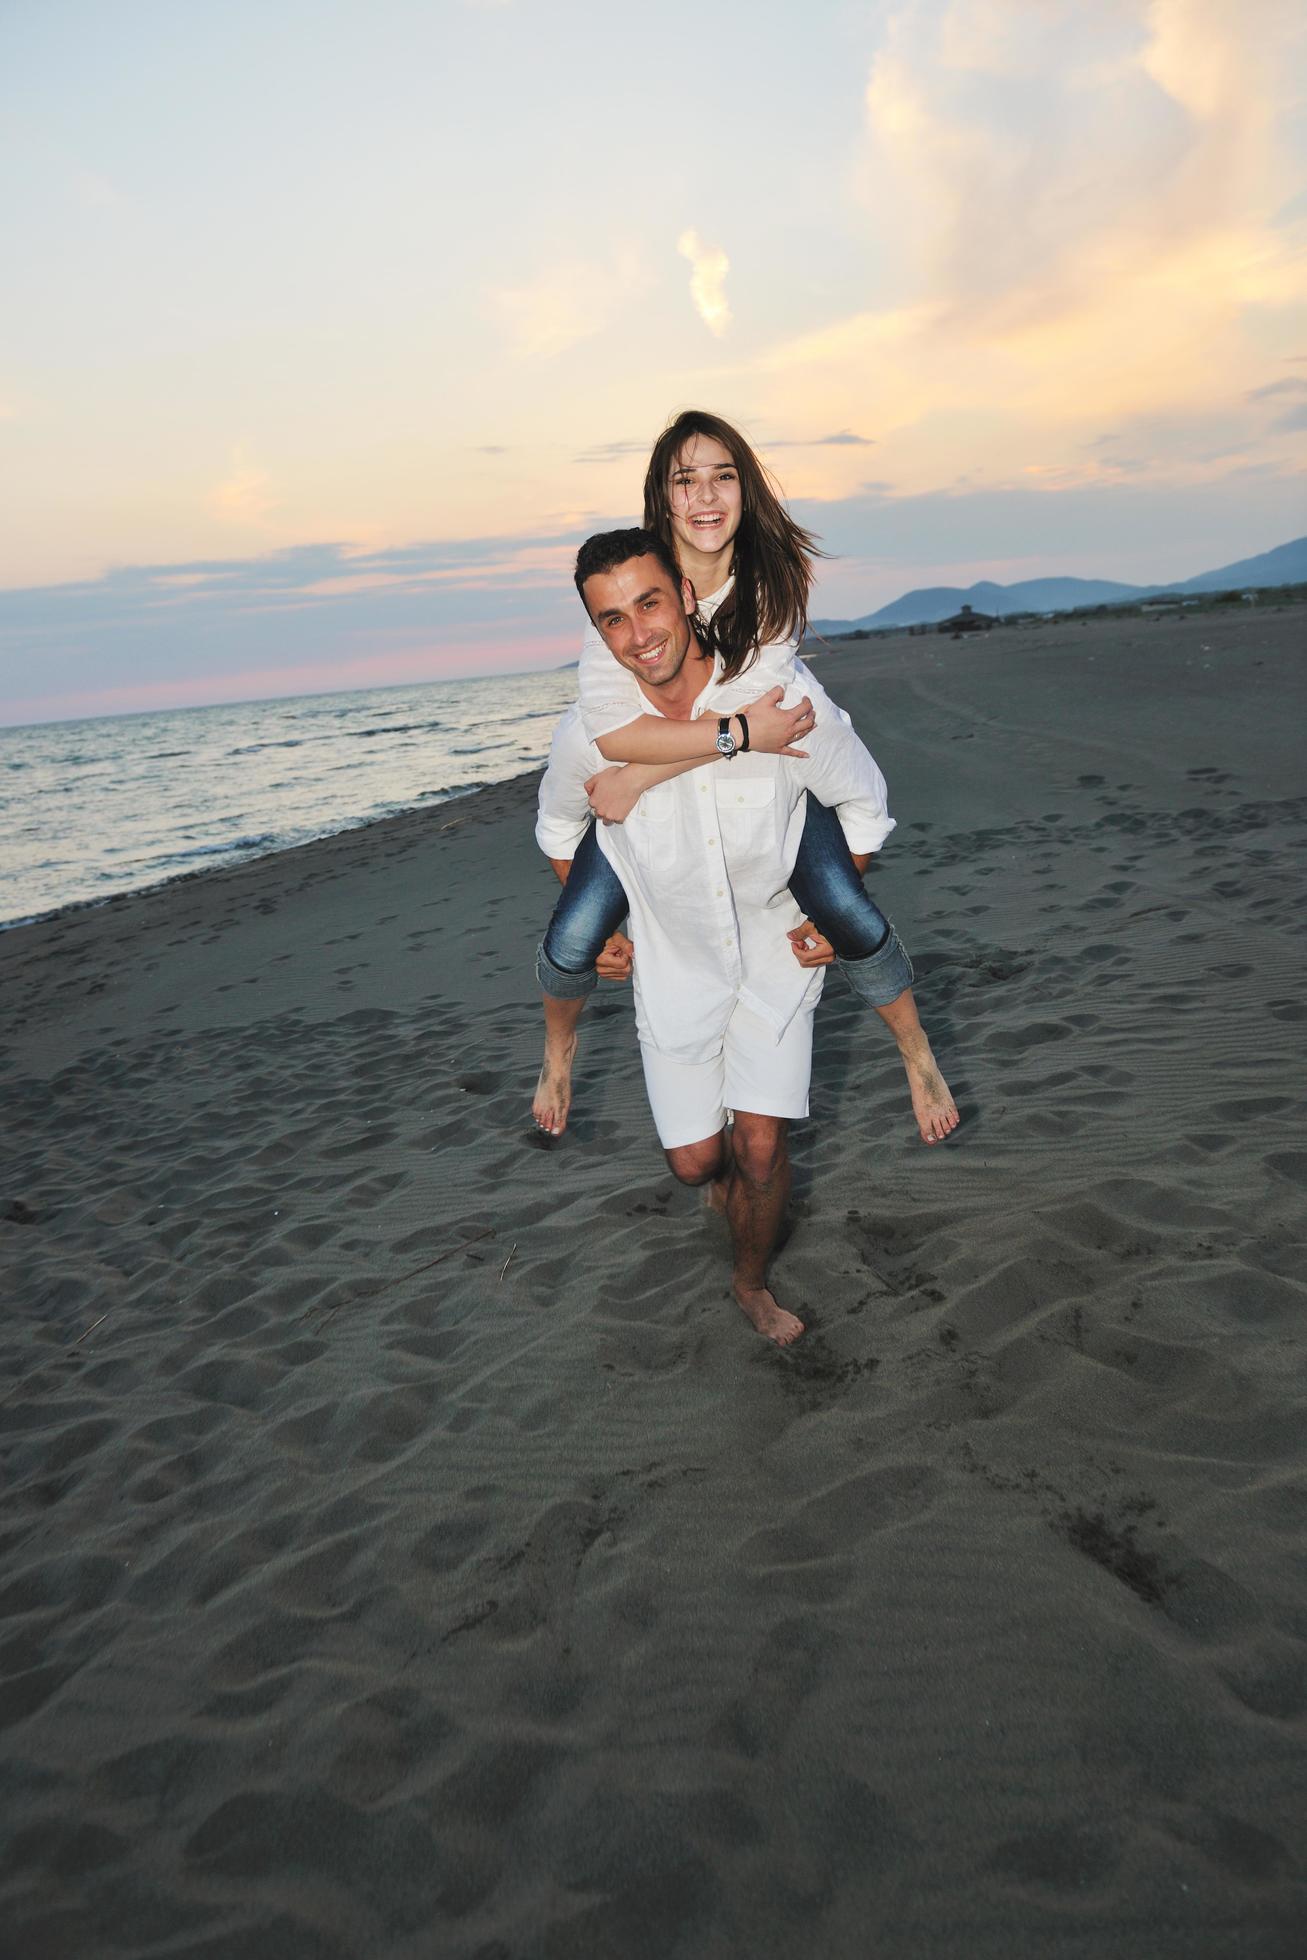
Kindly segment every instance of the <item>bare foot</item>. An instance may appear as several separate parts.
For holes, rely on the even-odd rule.
[[[923,1038],[922,1042],[902,1051],[914,1111],[922,1138],[929,1145],[943,1140],[959,1126],[959,1117],[956,1105],[939,1071],[928,1043]]]
[[[548,1136],[560,1136],[565,1130],[570,1109],[572,1070],[577,1044],[576,1035],[556,1040],[547,1035],[543,1063],[532,1107],[532,1113],[538,1128]]]
[[[735,1296],[743,1311],[758,1332],[778,1345],[787,1346],[795,1342],[804,1331],[804,1323],[779,1305],[768,1288],[747,1288],[734,1280],[732,1285]]]

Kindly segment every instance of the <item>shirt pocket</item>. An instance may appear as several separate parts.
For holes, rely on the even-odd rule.
[[[661,858],[666,852],[672,835],[675,804],[673,784],[665,783],[646,790],[625,821],[625,829],[632,849],[637,857],[646,860]]]
[[[674,785],[670,782],[651,786],[642,794],[631,813],[628,822],[635,818],[652,825],[661,825],[670,821],[674,810]]]
[[[772,780],[758,777],[742,777],[719,787],[717,795],[718,813],[724,823],[733,819],[743,822],[755,821],[771,812],[775,802],[775,785]]]
[[[745,776],[719,786],[716,799],[719,825],[724,844],[749,853],[764,852],[775,847],[777,814],[776,785],[770,778]]]

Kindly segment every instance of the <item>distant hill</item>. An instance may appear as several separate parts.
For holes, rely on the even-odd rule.
[[[1300,538],[1261,554],[1196,576],[1173,589],[1194,593],[1237,588],[1244,589],[1307,582],[1307,538]]]
[[[1087,606],[1130,602],[1161,592],[1193,593],[1307,582],[1307,538],[1301,538],[1249,559],[1196,575],[1185,582],[1137,586],[1109,581],[1062,577],[1022,581],[1006,586],[985,580],[966,588],[941,587],[916,589],[873,613],[854,620],[813,620],[811,631],[827,636],[862,630],[937,623],[954,615],[965,603],[977,612],[999,617],[1020,612],[1055,612]]]

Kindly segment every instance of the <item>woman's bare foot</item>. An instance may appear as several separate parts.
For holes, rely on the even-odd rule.
[[[768,1288],[745,1287],[739,1280],[733,1280],[732,1285],[734,1294],[743,1311],[758,1332],[777,1345],[789,1346],[804,1332],[804,1323],[779,1305]]]
[[[959,1117],[955,1102],[938,1068],[928,1042],[923,1034],[919,1041],[901,1047],[914,1111],[922,1138],[929,1145],[943,1140],[959,1126]]]
[[[532,1113],[538,1128],[547,1135],[557,1137],[565,1131],[571,1103],[572,1069],[577,1046],[576,1034],[556,1038],[547,1032],[544,1058],[532,1107]]]

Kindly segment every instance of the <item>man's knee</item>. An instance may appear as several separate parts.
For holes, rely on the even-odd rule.
[[[770,1184],[787,1163],[787,1124],[785,1119],[737,1112],[732,1139],[735,1166],[740,1176],[748,1183],[760,1185]]]
[[[698,1186],[722,1176],[725,1162],[722,1132],[713,1137],[687,1145],[670,1148],[665,1153],[668,1165],[674,1176],[685,1185]]]

